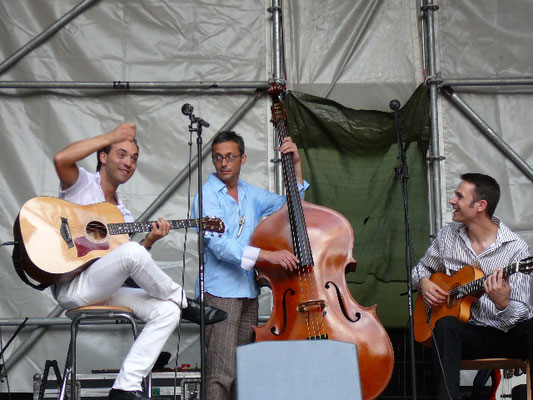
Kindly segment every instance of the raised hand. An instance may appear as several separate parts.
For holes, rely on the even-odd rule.
[[[115,128],[115,129],[107,134],[110,135],[112,143],[117,143],[125,141],[134,141],[136,134],[136,124],[129,122],[124,122]]]

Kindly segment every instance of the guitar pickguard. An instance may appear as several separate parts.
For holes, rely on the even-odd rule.
[[[109,250],[109,243],[108,241],[96,243],[89,240],[83,236],[81,237],[75,238],[74,242],[76,246],[77,252],[78,257],[82,257],[94,250]]]

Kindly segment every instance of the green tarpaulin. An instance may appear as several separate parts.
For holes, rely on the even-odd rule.
[[[401,187],[401,179],[394,169],[399,166],[397,137],[393,113],[350,109],[329,100],[297,92],[289,92],[285,99],[289,134],[299,146],[305,179],[312,185],[306,193],[306,201],[333,209],[344,215],[350,222],[354,231],[354,257],[357,261],[356,271],[347,275],[347,281],[353,297],[360,305],[367,306],[378,305],[378,316],[385,327],[403,327],[408,319],[405,247],[404,204]],[[429,244],[429,219],[426,153],[429,141],[430,125],[427,89],[421,85],[399,112],[399,119],[406,148],[408,175],[407,187],[409,211],[414,253],[413,264],[423,255]]]

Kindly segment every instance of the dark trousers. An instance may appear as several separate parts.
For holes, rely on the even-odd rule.
[[[480,327],[464,323],[453,317],[445,317],[437,321],[434,331],[435,342],[432,347],[434,375],[436,378],[437,398],[444,400],[456,400],[460,398],[460,367],[462,359],[490,358],[516,358],[533,359],[533,319],[523,321],[507,332],[489,327]],[[444,370],[446,379],[444,379]]]

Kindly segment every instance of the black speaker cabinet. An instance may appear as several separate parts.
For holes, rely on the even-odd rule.
[[[357,351],[355,344],[329,340],[318,340],[316,341],[276,341],[256,343],[239,347],[236,356],[236,387],[238,400],[322,400],[327,399],[362,400]]]

